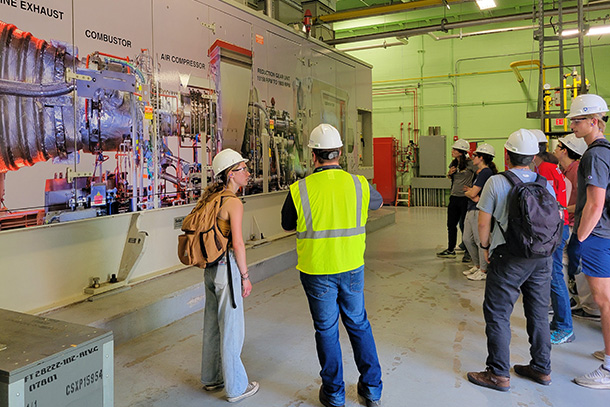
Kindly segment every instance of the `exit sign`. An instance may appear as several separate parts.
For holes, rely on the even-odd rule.
[[[558,126],[563,126],[564,124],[564,120],[566,119],[561,118],[557,118],[555,121],[555,125]]]

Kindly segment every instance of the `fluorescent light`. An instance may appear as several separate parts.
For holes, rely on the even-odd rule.
[[[610,26],[606,25],[607,26],[597,26],[591,27],[586,35],[592,36],[597,35],[609,34],[610,32]]]
[[[577,29],[570,29],[566,30],[562,30],[561,32],[561,36],[566,37],[578,35],[579,30]]]
[[[594,26],[589,28],[585,35],[590,36],[602,35],[606,34],[610,34],[610,25],[605,25],[603,26]],[[561,37],[567,37],[574,36],[578,35],[578,29],[568,29],[561,32]]]
[[[476,2],[480,10],[484,10],[494,8],[496,7],[495,1],[493,0],[476,0]]]

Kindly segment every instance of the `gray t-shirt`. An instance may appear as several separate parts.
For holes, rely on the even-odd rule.
[[[452,180],[451,192],[451,196],[465,197],[465,192],[462,187],[466,186],[471,187],[472,185],[473,179],[477,169],[473,164],[472,160],[468,159],[466,168],[461,171],[457,171],[451,176]]]
[[[593,235],[603,238],[610,239],[610,187],[610,149],[602,146],[594,147],[601,144],[610,146],[610,143],[605,139],[599,139],[592,142],[581,158],[577,173],[578,183],[577,202],[576,200],[574,231],[576,232],[579,226],[583,209],[586,203],[586,187],[590,185],[601,188],[606,189],[606,197],[603,211],[600,219],[592,232]]]
[[[506,231],[508,226],[508,195],[512,187],[510,182],[504,175],[498,174],[489,178],[484,186],[477,206],[479,210],[491,214],[494,222],[493,228],[490,239],[490,255],[496,247],[506,243],[503,234],[497,224],[498,222],[503,230]],[[536,181],[537,174],[527,169],[510,169],[513,173],[517,175],[523,183]],[[548,181],[546,185],[548,191],[555,197],[554,190]]]

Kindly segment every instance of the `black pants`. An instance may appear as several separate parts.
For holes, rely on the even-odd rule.
[[[489,264],[487,275],[483,308],[486,325],[488,356],[486,363],[494,374],[501,376],[509,377],[510,363],[510,342],[511,338],[510,317],[520,292],[523,296],[523,304],[526,321],[526,327],[529,339],[531,360],[530,364],[533,369],[544,374],[550,374],[551,370],[550,359],[551,348],[548,315],[548,308],[550,297],[552,258],[529,259],[514,257],[507,253],[505,246],[501,246],[494,251]]]
[[[455,248],[457,240],[457,226],[458,224],[463,234],[464,226],[464,222],[467,211],[467,206],[469,198],[466,197],[450,196],[448,208],[447,226],[448,232],[448,250],[452,252]]]

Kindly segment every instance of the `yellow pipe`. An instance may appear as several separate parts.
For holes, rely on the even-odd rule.
[[[543,98],[545,110],[545,114],[551,113],[550,112],[550,106],[552,99],[552,97],[549,90],[545,90],[544,92],[545,94]],[[550,125],[548,117],[545,121],[544,128],[545,126],[545,132],[549,132],[550,130]]]
[[[522,76],[519,71],[518,67],[523,66],[537,65],[539,69],[540,67],[540,61],[538,60],[524,60],[520,61],[517,61],[513,62],[509,65],[510,67],[514,72],[517,77],[518,83],[522,83],[524,80]]]
[[[564,114],[565,116],[567,112],[566,110],[568,94],[567,84],[566,75],[564,75],[563,80],[563,98]],[[567,131],[567,120],[564,120],[564,131]]]
[[[421,8],[439,6],[443,6],[444,8],[443,0],[418,0],[405,3],[400,3],[376,7],[370,7],[359,9],[339,12],[326,15],[318,16],[317,20],[327,23],[360,18],[376,16]],[[448,4],[455,3],[460,3],[464,0],[446,0]]]

